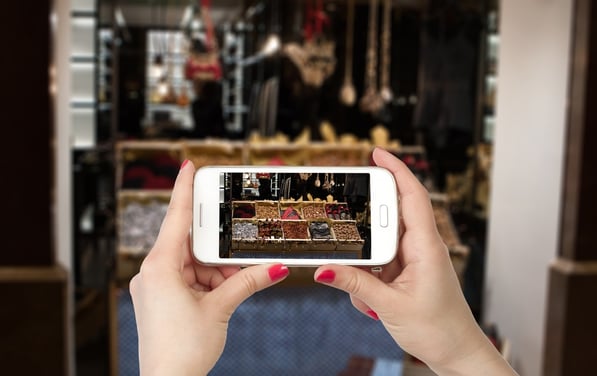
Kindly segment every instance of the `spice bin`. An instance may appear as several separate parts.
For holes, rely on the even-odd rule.
[[[341,251],[361,251],[364,243],[364,241],[361,237],[357,228],[355,221],[333,221],[332,225],[332,229],[337,241],[337,245],[336,250]]]

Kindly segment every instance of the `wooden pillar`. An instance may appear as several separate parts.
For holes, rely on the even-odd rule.
[[[0,161],[2,209],[0,264],[0,329],[0,373],[8,375],[68,375],[67,298],[68,274],[55,264],[52,218],[53,174],[53,127],[49,81],[52,36],[50,21],[51,0],[33,1],[4,1],[0,15],[0,32],[3,36],[2,65],[0,91]]]
[[[550,268],[548,304],[543,372],[545,376],[558,375],[581,375],[594,373],[597,350],[597,292],[597,171],[594,164],[597,158],[597,84],[597,4],[589,0],[577,0],[574,6],[569,97],[569,105],[563,190],[560,247],[558,258]]]
[[[0,266],[50,266],[54,263],[51,229],[51,206],[53,162],[52,143],[53,129],[50,105],[49,80],[50,43],[51,39],[50,24],[50,0],[31,3],[20,1],[3,2],[0,20],[0,33],[4,34],[0,94],[0,165],[2,201],[2,250],[0,254]]]
[[[60,267],[0,267],[0,295],[2,299],[0,306],[0,319],[2,335],[0,342],[0,373],[4,375],[44,375],[61,376],[68,375],[67,336],[67,307],[65,303],[67,298],[67,273]]]

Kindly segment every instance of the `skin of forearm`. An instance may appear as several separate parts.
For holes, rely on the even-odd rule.
[[[509,376],[517,374],[489,340],[483,332],[479,328],[474,335],[466,345],[469,349],[460,353],[467,354],[448,362],[436,365],[430,364],[429,366],[434,372],[440,376],[470,376],[482,374],[486,376]]]

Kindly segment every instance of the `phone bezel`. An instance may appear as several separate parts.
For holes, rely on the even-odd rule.
[[[394,176],[387,169],[373,166],[338,167],[322,166],[255,166],[204,166],[197,170],[195,174],[193,187],[193,222],[191,234],[192,251],[195,258],[198,262],[208,265],[239,265],[243,266],[270,263],[283,263],[289,266],[318,266],[324,264],[338,264],[360,266],[378,266],[387,264],[393,260],[397,251],[399,235],[399,229],[398,196]],[[244,172],[295,173],[303,172],[316,173],[366,173],[370,174],[371,243],[371,259],[333,259],[279,258],[219,258],[219,230],[220,180],[223,173],[242,173]],[[380,224],[381,205],[387,205],[387,226],[383,228]],[[219,213],[211,216],[207,213]]]

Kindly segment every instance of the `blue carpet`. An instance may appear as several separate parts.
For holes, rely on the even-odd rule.
[[[319,285],[311,287],[274,287],[256,294],[241,305],[231,319],[227,343],[222,356],[210,374],[214,376],[225,375],[253,375],[258,376],[280,374],[288,376],[301,375],[336,375],[346,367],[351,355],[393,360],[401,360],[402,352],[380,323],[368,318],[355,310],[346,294],[334,289]],[[129,293],[124,291],[119,297],[118,316],[119,376],[138,376],[137,336],[132,304]]]

